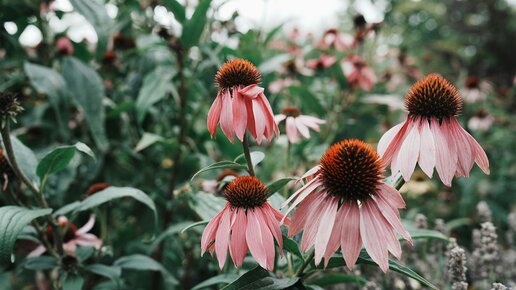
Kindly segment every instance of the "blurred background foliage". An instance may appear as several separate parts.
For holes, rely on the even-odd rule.
[[[208,218],[216,213],[219,197],[201,192],[205,181],[224,178],[220,171],[210,171],[191,181],[193,173],[215,161],[232,160],[241,153],[240,144],[230,144],[223,135],[211,139],[206,128],[206,114],[217,92],[212,78],[220,65],[234,57],[245,58],[257,65],[263,74],[263,86],[276,114],[288,106],[298,107],[305,113],[327,120],[320,133],[291,147],[291,156],[287,158],[287,141],[285,135],[268,145],[253,148],[267,153],[257,175],[267,183],[284,176],[298,176],[313,166],[327,146],[344,138],[359,138],[375,144],[383,133],[404,118],[402,97],[417,79],[433,71],[441,74],[457,86],[466,101],[459,121],[484,146],[491,163],[491,175],[486,176],[475,166],[469,179],[456,179],[452,189],[421,174],[405,185],[402,191],[408,202],[405,220],[414,220],[417,214],[424,214],[429,220],[444,219],[459,243],[470,246],[472,230],[480,224],[476,205],[481,201],[487,202],[500,235],[511,230],[507,215],[515,209],[516,175],[516,5],[503,0],[383,1],[384,21],[369,24],[350,3],[347,10],[335,11],[341,24],[308,34],[289,25],[281,25],[268,29],[238,27],[238,11],[229,19],[217,19],[217,10],[231,1],[119,0],[69,0],[74,12],[55,9],[52,1],[0,0],[0,90],[18,93],[24,109],[13,132],[40,157],[57,145],[84,142],[94,149],[98,160],[74,160],[67,169],[49,179],[46,193],[53,209],[81,199],[90,185],[99,182],[142,189],[157,203],[159,215],[158,242],[146,243],[153,217],[140,205],[124,200],[104,209],[109,229],[101,234],[110,252],[100,260],[106,263],[124,255],[139,253],[158,259],[178,282],[178,287],[187,289],[218,273],[215,261],[207,256],[200,258],[200,226],[180,234],[185,225]],[[69,31],[54,31],[49,23],[75,12],[83,16],[96,31],[97,43],[83,41],[58,44]],[[350,81],[343,68],[353,55],[362,59],[353,66],[372,68],[375,77],[371,86]],[[140,272],[136,275],[124,275],[124,283],[131,289],[156,289],[163,286],[152,272]],[[12,272],[0,276],[1,284],[19,290],[32,283],[34,272],[22,272],[20,263]],[[320,40],[332,34],[355,43],[343,49],[333,45],[322,47]],[[39,31],[42,40],[32,46],[22,45],[19,39],[26,30]],[[168,27],[155,19],[164,13],[175,21]],[[336,57],[328,67],[322,59],[328,55]],[[230,275],[239,272],[228,266],[224,271]],[[101,289],[98,284],[101,278],[87,280]],[[10,201],[1,195],[0,202],[7,205]],[[115,6],[116,13],[108,13]]]

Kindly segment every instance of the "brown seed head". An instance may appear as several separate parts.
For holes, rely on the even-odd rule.
[[[243,86],[243,87],[255,84],[258,84],[261,80],[261,75],[257,68],[250,62],[246,60],[237,58],[227,62],[220,68],[215,77],[215,81],[217,85],[220,89],[227,89],[231,88],[235,86]]]
[[[325,152],[320,161],[322,182],[324,186],[330,194],[340,197],[342,201],[363,201],[368,199],[375,194],[377,186],[380,184],[384,170],[384,166],[377,152],[373,150],[371,146],[361,140],[353,139],[346,139],[333,145]]]
[[[3,92],[1,93],[0,94],[0,117],[5,118],[9,117],[14,118],[17,114],[23,110],[23,108],[21,107],[17,97],[14,93],[8,92]]]
[[[287,115],[285,116],[297,117],[301,115],[301,111],[298,108],[294,107],[286,107],[282,110],[282,114]]]
[[[449,118],[455,116],[461,111],[462,105],[462,100],[456,88],[447,80],[438,74],[433,73],[425,77],[414,84],[407,94],[405,100],[405,106],[410,115],[417,117],[434,118],[441,120],[444,118]]]
[[[234,179],[226,188],[224,192],[226,198],[232,207],[246,208],[247,209],[261,206],[266,200],[268,195],[268,188],[257,178],[253,176],[242,176]]]

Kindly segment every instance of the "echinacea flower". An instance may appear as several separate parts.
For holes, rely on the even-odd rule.
[[[315,59],[311,59],[307,61],[307,67],[314,70],[319,69],[324,69],[329,67],[336,63],[337,60],[335,56],[332,55],[322,54],[319,58]]]
[[[315,43],[315,46],[321,48],[319,49],[325,50],[330,48],[334,48],[338,51],[345,51],[351,48],[356,45],[355,40],[352,35],[345,33],[341,33],[334,29],[329,29],[323,34],[322,38]]]
[[[89,246],[97,248],[95,249],[100,249],[102,245],[102,240],[95,235],[89,232],[95,226],[95,215],[90,215],[90,217],[86,224],[79,228],[77,228],[74,224],[70,224],[68,219],[64,216],[60,216],[58,219],[58,225],[67,231],[63,234],[63,248],[66,254],[75,258],[77,246]],[[40,256],[48,250],[44,245],[40,245],[27,256],[32,257]],[[53,227],[47,227],[46,236],[49,241],[53,241]]]
[[[225,263],[228,251],[236,267],[241,267],[248,249],[259,265],[273,271],[275,256],[274,238],[276,241],[282,254],[282,238],[279,221],[282,219],[283,215],[271,206],[267,201],[268,189],[259,179],[253,176],[241,176],[233,180],[225,189],[225,195],[227,202],[223,210],[210,221],[203,232],[201,243],[202,255],[208,250],[212,255],[215,250],[219,266],[222,270]]]
[[[242,142],[247,128],[259,145],[264,138],[270,141],[275,133],[279,137],[279,131],[278,127],[274,121],[274,116],[271,107],[263,92],[265,90],[257,85],[261,79],[261,75],[257,68],[247,60],[241,59],[234,59],[225,63],[219,70],[216,75],[215,79],[219,89],[217,96],[209,111],[207,123],[208,129],[212,137],[216,134],[217,125],[220,123],[220,127],[227,138],[233,143],[235,134],[240,141]]]
[[[304,177],[312,178],[288,199],[283,206],[290,202],[294,201],[290,206],[285,216],[297,206],[287,235],[292,236],[303,230],[301,248],[305,252],[314,245],[315,264],[318,265],[324,256],[326,266],[331,256],[340,248],[347,266],[350,270],[356,262],[363,244],[367,252],[385,273],[388,269],[388,251],[399,259],[401,254],[401,248],[396,232],[412,245],[411,237],[401,223],[398,208],[405,208],[405,202],[397,190],[381,181],[384,170],[384,165],[378,154],[365,142],[354,139],[347,139],[333,145],[324,154],[320,160],[319,165],[305,173]]]
[[[371,68],[367,66],[366,62],[360,56],[352,55],[345,58],[341,64],[342,70],[347,80],[351,85],[359,87],[366,91],[370,91],[374,85],[377,81],[377,78],[374,72]]]
[[[306,115],[302,115],[300,110],[294,107],[288,107],[283,109],[282,114],[279,114],[274,117],[277,124],[284,120],[286,120],[285,128],[288,139],[291,143],[296,143],[300,140],[300,135],[308,140],[310,137],[309,128],[317,132],[320,130],[319,125],[327,123],[325,122],[327,121],[319,119],[315,117]]]
[[[396,173],[400,170],[405,180],[409,180],[417,162],[427,177],[432,177],[434,166],[444,185],[451,186],[452,176],[468,176],[475,162],[485,173],[489,175],[489,162],[483,149],[472,136],[461,127],[456,118],[462,107],[462,100],[455,87],[449,82],[438,74],[431,74],[418,81],[409,91],[405,99],[405,106],[409,113],[405,121],[393,127],[383,135],[378,144],[378,152],[387,164],[391,163],[391,172]]]
[[[494,123],[495,121],[495,117],[494,117],[485,110],[481,109],[476,112],[474,116],[470,118],[467,124],[469,129],[476,131],[485,131],[489,130]]]

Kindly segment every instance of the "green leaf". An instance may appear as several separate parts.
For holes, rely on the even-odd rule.
[[[469,218],[458,218],[447,222],[445,225],[447,232],[449,232],[454,229],[460,227],[473,224],[472,223],[472,220]]]
[[[66,95],[66,84],[64,79],[61,74],[54,70],[41,65],[33,64],[29,62],[24,62],[24,68],[25,72],[29,79],[33,87],[40,93],[42,93],[48,96],[50,102],[54,108],[54,109],[58,110],[58,105],[61,99],[63,99]]]
[[[86,153],[94,158],[94,154],[88,146],[83,143],[78,143],[71,146],[64,146],[58,147],[43,157],[39,163],[36,169],[36,173],[41,180],[46,176],[64,170],[73,158],[75,154],[76,150]]]
[[[161,100],[173,89],[172,78],[175,74],[175,70],[170,67],[158,67],[145,77],[143,84],[138,96],[136,103],[136,107],[137,119],[139,123],[141,123],[150,107]]]
[[[76,103],[84,112],[92,136],[97,146],[103,151],[107,149],[108,145],[104,124],[105,120],[105,115],[103,101],[105,94],[102,80],[95,70],[73,57],[67,57],[63,60],[62,69],[63,75],[70,90],[70,95]]]
[[[314,284],[323,287],[325,287],[337,284],[344,283],[354,283],[362,285],[365,285],[367,282],[367,280],[359,276],[342,274],[328,274],[308,282],[310,284]]]
[[[61,278],[62,284],[62,289],[65,290],[81,290],[83,286],[84,282],[83,278],[81,276],[67,272],[65,272]]]
[[[94,208],[112,200],[127,197],[131,197],[144,204],[153,211],[155,222],[157,222],[157,216],[156,207],[154,201],[146,194],[142,191],[138,189],[127,187],[118,187],[110,186],[103,190],[99,191],[80,202],[80,204],[73,210],[77,212],[88,210]]]
[[[62,207],[54,212],[53,214],[55,217],[59,216],[64,215],[73,211],[80,206],[81,202],[79,201],[75,201]]]
[[[26,146],[14,136],[10,137],[14,153],[15,158],[20,168],[31,181],[38,187],[39,185],[39,180],[35,173],[35,170],[37,166],[38,162],[36,157],[32,150]],[[2,147],[5,147],[3,143],[2,141]]]
[[[163,141],[164,139],[162,136],[150,133],[145,132],[142,137],[138,142],[134,149],[135,153],[141,151],[157,142]]]
[[[411,269],[398,263],[398,262],[389,259],[389,269],[411,278],[432,289],[439,289],[429,281]],[[359,256],[357,260],[357,264],[373,265],[378,266],[370,257],[367,253],[365,249],[362,249]],[[341,255],[333,256],[328,263],[327,268],[341,267],[345,265],[345,263]]]
[[[210,278],[198,284],[191,289],[192,290],[198,290],[210,287],[214,288],[210,286],[216,286],[214,287],[219,288],[221,287],[217,287],[221,284],[228,284],[234,281],[238,278],[238,275],[234,274],[222,274]]]
[[[86,19],[94,28],[96,32],[98,39],[97,49],[96,50],[98,55],[101,56],[104,52],[106,50],[107,44],[113,25],[111,18],[109,17],[105,8],[101,1],[97,0],[70,0],[70,2],[74,8],[79,14],[83,15]]]
[[[153,240],[152,244],[148,249],[149,252],[152,252],[161,242],[163,240],[169,236],[172,235],[179,233],[186,227],[192,224],[192,222],[190,221],[185,221],[180,223],[174,224],[170,226],[158,236]]]
[[[282,278],[284,279],[277,278],[272,275],[266,270],[260,267],[256,267],[243,275],[235,281],[221,289],[226,290],[242,290],[246,289],[263,290],[269,290],[284,289],[289,287],[293,285],[298,282],[299,278]]]
[[[58,266],[58,261],[56,257],[52,256],[41,256],[37,257],[31,257],[26,259],[23,264],[24,268],[31,270],[47,270],[55,268]]]
[[[184,6],[182,4],[175,0],[165,0],[160,3],[164,6],[170,11],[172,12],[176,20],[181,23],[184,23],[185,19],[186,19]]]
[[[438,231],[434,230],[429,230],[418,229],[414,230],[409,230],[410,236],[411,234],[412,239],[437,239],[445,241],[448,241],[448,237],[445,236],[445,235]],[[402,239],[401,236],[400,239]]]
[[[191,180],[193,180],[199,175],[204,172],[217,169],[247,169],[247,166],[235,162],[229,161],[220,161],[207,166],[201,169],[192,176]]]
[[[302,254],[297,243],[292,239],[287,237],[288,236],[283,235],[283,249],[291,253],[302,260],[304,259]]]
[[[195,10],[192,16],[189,20],[184,23],[182,32],[181,39],[183,45],[188,48],[197,45],[204,29],[206,25],[207,19],[207,12],[211,4],[211,0],[201,0]]]
[[[43,216],[50,214],[53,210],[49,209],[31,209],[15,206],[5,206],[0,208],[0,267],[14,262],[14,257],[12,254],[12,250],[15,242],[18,236],[25,226],[34,219]]]
[[[114,280],[118,279],[121,275],[123,269],[119,266],[110,266],[102,264],[92,264],[87,266],[84,268],[88,271],[107,278]]]
[[[255,167],[264,160],[265,156],[266,155],[262,152],[258,151],[252,151],[254,152],[250,152],[251,159],[252,165],[253,163],[253,168]],[[246,155],[242,154],[235,158],[234,162],[239,163],[243,163],[247,164],[246,161],[245,156]]]
[[[150,257],[138,254],[122,257],[115,261],[114,265],[122,268],[123,269],[139,270],[150,271],[157,271],[161,272],[165,281],[169,285],[177,285],[178,281],[159,263],[151,258]]]
[[[195,227],[202,225],[207,225],[209,222],[209,220],[203,220],[205,221],[201,221],[193,223],[192,223],[185,227],[179,232],[182,233],[183,233]]]
[[[190,207],[200,216],[202,220],[210,220],[220,212],[224,207],[227,201],[223,198],[215,196],[212,194],[202,192],[198,192],[193,198],[190,203]]]
[[[269,190],[269,196],[277,192],[289,183],[290,181],[299,179],[296,177],[284,177],[286,178],[282,178],[273,182],[268,185],[267,186]]]

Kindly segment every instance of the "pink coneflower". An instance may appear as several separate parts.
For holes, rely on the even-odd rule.
[[[393,127],[383,135],[378,144],[378,151],[387,164],[391,163],[391,170],[394,174],[400,170],[405,180],[409,180],[417,162],[427,176],[432,177],[434,166],[445,185],[450,186],[453,176],[463,176],[468,177],[474,162],[487,174],[489,174],[489,163],[485,152],[472,136],[461,127],[456,118],[462,107],[462,100],[455,87],[449,82],[438,74],[430,74],[419,81],[410,89],[405,99],[405,106],[409,113],[407,118],[404,122]]]
[[[395,232],[412,244],[411,237],[401,224],[398,209],[405,207],[405,202],[397,190],[381,181],[384,170],[384,166],[378,154],[367,143],[354,139],[342,141],[333,145],[325,152],[317,166],[307,172],[303,177],[311,177],[310,181],[289,198],[284,205],[295,200],[288,210],[286,215],[295,207],[299,205],[293,217],[288,236],[292,236],[303,230],[301,249],[305,252],[314,245],[316,265],[320,263],[324,256],[326,266],[331,256],[340,248],[347,266],[350,270],[356,262],[363,244],[370,257],[375,261],[384,272],[388,270],[388,252],[392,253],[398,260],[401,254],[401,248]]]
[[[73,45],[69,38],[65,36],[63,36],[56,40],[55,45],[58,53],[62,55],[73,55],[74,49]]]
[[[300,110],[296,108],[292,107],[288,107],[283,109],[282,114],[279,114],[274,117],[277,124],[286,119],[286,126],[285,124],[286,133],[288,138],[291,143],[297,143],[300,139],[300,135],[308,140],[310,137],[309,128],[317,132],[320,130],[319,125],[327,123],[325,122],[327,121],[319,119],[315,117],[306,115],[302,115]]]
[[[319,49],[325,50],[330,48],[334,48],[338,51],[344,51],[349,49],[353,47],[356,43],[354,38],[352,35],[345,33],[340,33],[335,29],[329,29],[323,34],[322,38],[315,43],[315,46],[321,48]]]
[[[324,69],[329,67],[336,63],[337,60],[335,56],[331,55],[323,54],[317,59],[311,59],[307,61],[307,67],[308,67],[314,70],[317,69]]]
[[[78,229],[74,224],[69,224],[68,219],[64,216],[60,216],[58,219],[58,223],[61,228],[67,229],[63,236],[63,248],[66,254],[75,258],[76,254],[76,250],[77,246],[91,246],[100,249],[102,245],[102,241],[95,235],[88,232],[94,227],[95,223],[95,215],[91,215],[88,221],[85,225]],[[47,251],[44,245],[40,245],[27,256],[32,257],[40,256]],[[53,241],[53,228],[48,226],[46,233],[47,240],[51,242]]]
[[[207,125],[212,138],[216,133],[216,128],[219,123],[223,132],[232,143],[235,135],[242,142],[247,128],[259,145],[264,138],[270,141],[275,133],[279,137],[279,130],[274,120],[274,115],[271,107],[263,92],[265,90],[257,85],[261,79],[261,74],[253,64],[246,60],[240,59],[234,59],[225,63],[217,73],[215,79],[219,89],[217,96],[209,111]]]
[[[483,109],[481,109],[476,112],[474,116],[470,118],[467,124],[469,129],[476,131],[486,131],[490,129],[494,123],[495,122],[495,118],[486,111]]]
[[[236,267],[241,267],[248,249],[259,265],[273,271],[275,256],[274,238],[276,241],[282,254],[282,238],[279,221],[284,217],[267,202],[268,190],[260,180],[253,176],[241,176],[232,181],[225,190],[227,202],[223,210],[210,221],[203,232],[201,243],[202,255],[208,250],[212,255],[215,250],[221,270],[225,263],[228,251]]]
[[[460,91],[466,103],[473,103],[485,101],[487,97],[487,93],[491,92],[492,88],[490,84],[486,81],[482,81],[479,77],[472,75],[468,76],[465,82],[465,87]]]
[[[351,55],[346,58],[341,64],[342,69],[345,76],[350,84],[354,86],[357,86],[367,91],[371,90],[374,85],[377,81],[377,78],[374,72],[371,68],[367,66],[366,62],[359,56],[355,55]]]

